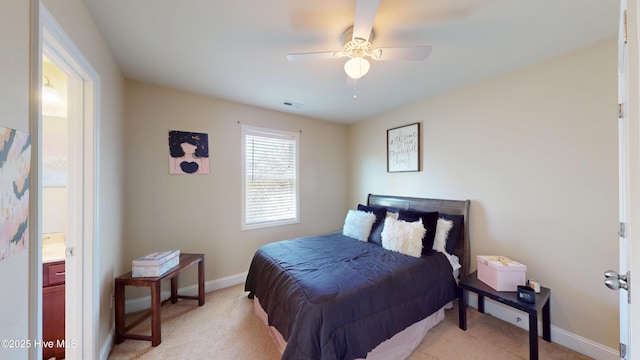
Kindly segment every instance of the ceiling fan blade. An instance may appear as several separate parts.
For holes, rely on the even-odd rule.
[[[356,0],[355,16],[353,30],[353,39],[360,38],[368,41],[372,30],[374,21],[380,2],[380,0]]]
[[[406,47],[384,48],[379,48],[374,50],[373,53],[378,55],[374,57],[374,59],[384,61],[394,60],[415,61],[421,61],[426,59],[430,54],[432,50],[432,46],[417,46],[415,47]]]
[[[342,52],[330,51],[332,52],[325,52],[303,53],[296,53],[287,55],[287,60],[292,61],[320,60],[329,59],[333,59],[337,58],[342,57]]]

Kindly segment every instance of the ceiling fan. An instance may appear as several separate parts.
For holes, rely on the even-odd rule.
[[[381,0],[356,0],[356,4],[354,25],[346,29],[343,35],[343,41],[344,43],[342,51],[337,51],[306,53],[295,53],[287,55],[287,60],[292,61],[330,59],[336,59],[346,57],[350,58],[344,65],[345,72],[351,79],[358,79],[365,75],[369,70],[370,64],[366,57],[379,61],[396,60],[423,61],[428,57],[432,50],[431,46],[398,47],[384,48],[373,48],[372,43],[374,37],[373,24]]]

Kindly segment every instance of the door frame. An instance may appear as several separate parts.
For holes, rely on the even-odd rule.
[[[633,158],[630,147],[634,143],[630,140],[632,120],[629,112],[625,107],[629,107],[630,73],[629,48],[626,17],[628,13],[627,0],[620,0],[620,7],[618,41],[618,102],[619,106],[618,119],[618,154],[619,172],[618,176],[619,188],[619,232],[618,243],[619,249],[618,274],[626,274],[629,262],[628,232],[625,228],[628,226],[631,201],[630,196],[631,192],[630,173],[631,168],[630,159]],[[626,291],[619,289],[619,355],[620,359],[628,359],[628,353],[623,355],[623,351],[627,352],[626,348],[629,341],[630,325]]]
[[[619,52],[619,85],[620,93],[618,102],[622,104],[619,128],[620,164],[620,221],[625,224],[619,243],[620,252],[619,259],[619,272],[626,275],[627,271],[633,274],[632,278],[637,277],[636,273],[640,270],[637,266],[640,261],[640,184],[640,43],[639,39],[640,23],[640,8],[637,0],[621,0],[620,38],[624,35],[626,25],[626,45],[619,39],[619,44],[625,49]],[[640,353],[640,301],[636,291],[629,301],[627,290],[620,290],[620,343],[626,345],[626,359],[631,359],[634,353]],[[627,10],[626,20],[622,15],[625,5]]]
[[[95,254],[97,243],[96,229],[97,225],[97,160],[99,113],[99,75],[46,8],[41,0],[32,2],[33,6],[38,6],[37,20],[38,41],[37,61],[31,61],[38,66],[38,81],[41,81],[42,58],[43,52],[58,66],[69,75],[69,93],[81,101],[69,101],[69,114],[76,119],[73,124],[69,122],[69,132],[77,146],[69,152],[68,167],[82,170],[69,173],[69,181],[77,191],[70,195],[69,211],[68,216],[82,220],[73,222],[67,219],[67,223],[72,227],[67,231],[74,236],[67,236],[65,313],[66,319],[65,337],[66,341],[66,359],[79,359],[100,358],[97,344],[99,317],[99,295],[97,271],[99,264]],[[33,155],[38,168],[37,173],[37,226],[35,247],[42,248],[42,217],[41,176],[42,160],[40,154],[42,119],[42,108],[38,105],[38,116],[32,118],[32,137],[39,143]],[[38,320],[37,330],[38,338],[42,337],[42,321]],[[36,310],[38,319],[42,319],[41,299]],[[41,273],[42,259],[38,255],[37,268]],[[37,280],[37,286],[40,291],[42,284],[41,280]],[[37,349],[36,358],[40,358],[41,349]],[[81,154],[75,157],[71,154]]]

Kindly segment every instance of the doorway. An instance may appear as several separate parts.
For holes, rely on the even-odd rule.
[[[52,273],[43,275],[43,286],[57,274],[64,273],[64,344],[64,356],[69,359],[83,359],[98,358],[97,335],[99,300],[96,275],[97,261],[94,255],[95,242],[96,192],[96,135],[97,123],[98,75],[43,4],[39,5],[40,29],[40,68],[44,76],[51,72],[59,71],[60,78],[66,79],[66,88],[62,97],[66,97],[66,117],[44,114],[44,105],[38,118],[37,135],[40,150],[37,156],[40,176],[38,184],[38,207],[40,236],[48,229],[63,230],[64,270],[54,269]],[[66,135],[65,158],[54,159],[53,163],[64,169],[56,176],[44,178],[51,163],[45,163],[47,153],[43,153],[45,130],[50,130],[53,122],[59,136]],[[44,194],[45,185],[52,183],[65,191],[57,191],[57,199],[64,198],[66,208],[63,212],[58,206],[58,218],[55,229],[44,211],[50,194]],[[57,85],[43,76],[42,85]],[[58,90],[63,90],[62,81]]]
[[[40,131],[41,137],[40,156],[42,167],[42,178],[40,192],[42,235],[42,269],[43,277],[42,300],[42,315],[43,341],[56,345],[42,348],[44,359],[54,358],[58,359],[65,358],[65,298],[67,292],[73,298],[72,286],[68,291],[65,284],[65,267],[67,227],[71,227],[73,219],[68,219],[68,194],[76,189],[67,188],[69,170],[67,162],[69,149],[76,148],[69,141],[69,120],[67,108],[68,98],[68,75],[63,71],[45,55],[42,55],[42,88],[41,107],[42,111]]]

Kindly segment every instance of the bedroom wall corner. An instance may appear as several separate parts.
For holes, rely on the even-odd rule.
[[[183,252],[205,253],[206,280],[210,281],[246,272],[256,248],[266,243],[279,240],[329,232],[341,228],[346,211],[347,183],[347,126],[240,104],[206,96],[128,80],[126,84],[125,169],[125,254],[122,266],[130,266],[131,260],[158,249],[179,249]],[[300,224],[241,231],[241,124],[300,132]],[[169,130],[208,133],[210,173],[199,175],[169,175],[168,134]],[[195,274],[186,274],[181,287],[196,283]],[[148,296],[148,292],[126,291],[129,299]]]
[[[365,201],[367,193],[471,200],[471,244],[472,260],[478,255],[505,255],[528,265],[527,276],[552,289],[552,326],[612,349],[618,346],[618,297],[601,283],[603,270],[618,264],[616,223],[618,210],[617,159],[617,50],[615,38],[601,43],[442,95],[421,101],[349,127],[350,179],[350,204]],[[422,171],[413,173],[386,173],[386,129],[422,121]]]

